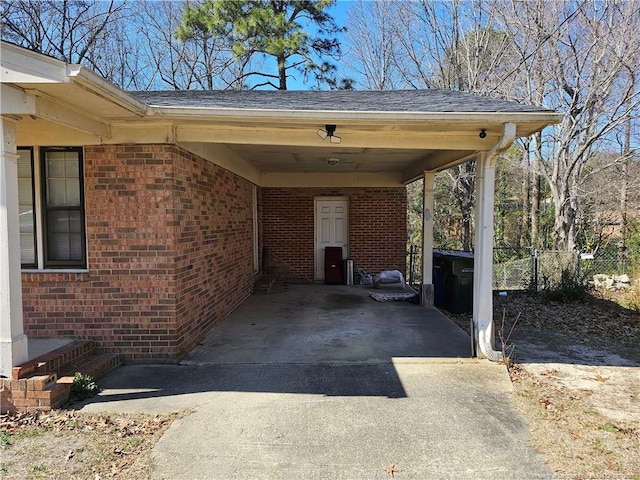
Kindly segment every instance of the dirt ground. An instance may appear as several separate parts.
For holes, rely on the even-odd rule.
[[[509,360],[509,369],[514,386],[518,406],[530,422],[536,448],[546,456],[548,464],[559,478],[582,479],[640,479],[640,313],[620,306],[623,301],[614,294],[605,295],[594,292],[581,302],[547,302],[544,296],[508,292],[507,296],[496,296],[494,302],[497,348],[501,348],[501,337]],[[469,315],[450,315],[463,329],[469,329]]]
[[[517,404],[530,423],[535,446],[546,458],[549,466],[560,479],[640,479],[640,313],[620,306],[621,299],[614,296],[591,295],[584,301],[563,303],[546,301],[542,295],[515,294],[510,292],[505,296],[496,296],[494,301],[497,337],[503,339]],[[70,410],[61,410],[45,414],[24,414],[13,416],[0,416],[0,478],[25,479],[86,479],[97,480],[111,478],[148,479],[151,471],[150,450],[177,416],[126,416],[90,415]],[[469,315],[449,315],[465,330],[469,330]]]
[[[151,473],[150,450],[178,415],[137,416],[117,415],[87,415],[71,410],[60,410],[46,413],[28,413],[0,416],[0,478],[23,479],[39,479],[98,480],[110,478],[147,479]]]

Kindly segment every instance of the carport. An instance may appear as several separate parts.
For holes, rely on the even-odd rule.
[[[502,354],[494,350],[492,300],[493,236],[495,168],[497,157],[509,148],[517,137],[530,136],[546,126],[561,121],[562,116],[544,108],[458,92],[434,89],[419,91],[359,91],[137,92],[136,98],[152,106],[154,119],[175,121],[174,135],[177,143],[216,163],[222,148],[233,153],[233,161],[224,164],[225,168],[241,174],[263,188],[320,188],[324,192],[359,187],[371,188],[404,186],[420,178],[424,178],[424,192],[421,306],[433,307],[433,280],[432,276],[434,179],[436,173],[465,162],[476,161],[476,218],[473,321],[476,353],[497,362]],[[324,232],[315,227],[316,252],[314,260],[315,281],[321,281],[325,246],[342,246],[344,259],[350,255],[347,238],[331,237],[327,243],[320,242]],[[331,200],[344,198],[322,196],[318,200]],[[320,211],[316,211],[316,224],[320,223]]]
[[[54,331],[95,339],[105,348],[135,358],[177,358],[197,342],[244,299],[261,267],[260,231],[265,212],[258,209],[260,195],[272,193],[272,206],[283,191],[303,192],[319,209],[306,214],[309,227],[303,239],[305,252],[290,263],[306,272],[307,281],[321,280],[325,247],[333,245],[342,248],[346,258],[357,248],[343,235],[334,235],[324,243],[320,207],[337,205],[356,189],[368,202],[362,237],[375,239],[360,248],[361,254],[382,264],[389,260],[376,252],[386,246],[385,234],[399,240],[397,264],[403,261],[404,212],[398,214],[400,226],[387,222],[380,241],[365,228],[368,221],[395,216],[383,210],[386,201],[380,192],[403,193],[405,184],[424,177],[424,222],[422,306],[432,306],[433,182],[435,173],[466,161],[477,160],[477,200],[473,320],[478,354],[496,361],[501,356],[493,350],[491,294],[495,160],[519,136],[528,136],[560,120],[562,116],[543,108],[451,91],[212,91],[125,92],[80,65],[71,65],[3,43],[0,177],[0,375],[10,376],[11,367],[26,361],[28,349],[23,316],[29,315],[33,333],[50,326],[49,311],[74,320],[70,327]],[[92,190],[84,189],[88,236],[84,261],[77,269],[50,269],[42,261],[30,270],[21,270],[18,192],[17,147],[55,149],[71,146],[90,158]],[[186,231],[179,230],[196,194],[199,215],[223,219],[211,227],[211,238],[198,238],[195,225],[202,217],[192,216]],[[153,213],[158,241],[133,238],[146,221],[130,217],[135,212]],[[232,244],[213,246],[217,235],[224,237],[240,222],[246,227]],[[125,201],[114,203],[110,222],[103,222],[101,207],[111,201],[110,187]],[[40,311],[44,303],[22,291],[25,279],[47,299],[46,311]],[[228,198],[235,198],[236,204],[214,203],[219,193],[210,187],[216,178]],[[297,236],[296,221],[281,222],[284,241]],[[211,273],[234,273],[241,264],[243,277],[237,285]],[[331,232],[350,232],[349,221],[336,209],[330,218],[346,227]],[[200,252],[209,247],[208,256],[226,264],[217,270]],[[125,245],[129,256],[112,255],[113,245]],[[148,290],[150,277],[170,291]],[[148,317],[130,313],[135,303]],[[231,247],[241,244],[246,250],[229,254]],[[122,166],[127,167],[127,179],[117,178]],[[185,237],[194,239],[193,246],[180,243]],[[291,207],[297,206],[297,197],[289,196]],[[138,261],[140,251],[147,252],[143,263]],[[197,174],[185,170],[183,166],[198,168]],[[145,302],[138,302],[139,289]],[[288,251],[303,251],[297,245]]]

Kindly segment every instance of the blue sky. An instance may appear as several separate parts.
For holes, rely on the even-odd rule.
[[[350,4],[356,3],[352,0],[338,0],[336,5],[332,7],[328,10],[335,20],[338,25],[342,27],[347,26],[347,10]],[[292,90],[307,90],[312,88],[313,84],[305,84],[301,76],[298,72],[291,72],[297,78],[290,78],[288,82],[288,88]],[[344,54],[348,47],[346,38],[339,35],[340,40],[342,44],[342,50]],[[343,72],[339,72],[338,78],[342,78],[346,76]]]
[[[329,10],[339,25],[344,26],[346,21],[346,10],[349,4],[354,3],[352,0],[338,0],[337,5],[333,7]]]

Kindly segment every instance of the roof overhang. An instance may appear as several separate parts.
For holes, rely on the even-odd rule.
[[[120,89],[84,67],[73,65],[2,42],[1,69],[2,97],[1,114],[18,120],[16,131],[20,145],[74,145],[140,143],[175,143],[261,185],[287,182],[298,185],[319,181],[328,185],[347,183],[356,184],[403,184],[420,177],[424,171],[439,171],[474,158],[478,152],[489,150],[500,140],[505,123],[515,123],[517,136],[528,136],[551,124],[560,122],[563,115],[552,112],[473,112],[375,111],[322,108],[307,109],[257,108],[220,108],[185,106],[154,105]],[[342,143],[336,144],[320,138],[315,132],[327,124],[335,124]]]

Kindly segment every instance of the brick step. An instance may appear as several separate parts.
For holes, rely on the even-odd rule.
[[[82,364],[76,365],[71,368],[64,371],[58,381],[58,383],[72,383],[75,373],[79,372],[83,374],[92,376],[95,381],[107,373],[121,365],[122,362],[120,354],[106,353],[101,354],[94,354],[87,358]]]
[[[74,378],[75,372],[80,372],[91,376],[96,380],[121,365],[121,358],[119,354],[104,353],[87,356],[81,361],[77,361],[77,356],[72,363],[67,363],[60,378],[56,372],[36,373],[24,378],[14,379],[0,379],[0,414],[15,410],[22,411],[46,411],[63,406],[69,399]]]
[[[261,277],[254,283],[253,290],[254,293],[269,293],[278,277],[265,275]]]
[[[55,374],[52,375],[38,376],[27,379],[14,380],[13,382],[23,382],[38,381],[38,377],[51,377],[52,381],[43,389],[28,390],[16,389],[12,389],[7,405],[3,405],[3,411],[48,411],[59,407],[63,405],[68,401],[71,390],[71,383],[56,383],[55,378]]]
[[[85,359],[93,354],[95,347],[95,342],[91,341],[75,340],[68,344],[38,357],[12,369],[12,378],[16,380],[28,377],[35,374],[54,373],[59,375],[64,371],[74,368],[74,365],[83,363]]]

